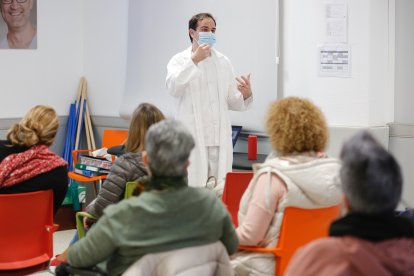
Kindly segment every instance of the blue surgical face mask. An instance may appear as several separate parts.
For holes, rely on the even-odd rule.
[[[211,48],[216,42],[216,37],[214,33],[210,32],[199,32],[198,46],[205,43],[209,45]]]

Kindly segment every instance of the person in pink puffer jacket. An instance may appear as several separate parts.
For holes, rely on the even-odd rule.
[[[339,204],[341,200],[341,190],[338,178],[341,162],[336,158],[327,157],[323,152],[326,147],[328,139],[328,131],[325,118],[321,110],[308,99],[296,97],[287,97],[270,104],[267,114],[266,127],[269,139],[276,154],[267,158],[263,164],[254,164],[254,175],[240,202],[238,217],[239,226],[236,231],[241,245],[265,247],[273,247],[278,243],[279,233],[285,209],[290,206],[309,209],[328,207]],[[270,254],[240,251],[231,260],[237,276],[250,276],[254,275],[267,276],[275,275],[274,257]]]

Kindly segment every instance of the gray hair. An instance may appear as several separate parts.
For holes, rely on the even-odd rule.
[[[148,155],[148,163],[150,171],[154,176],[163,177],[179,177],[187,175],[187,163],[192,149],[194,148],[195,144],[194,140],[191,134],[181,122],[167,119],[155,124],[150,127],[146,135],[144,147]]]
[[[396,208],[401,197],[402,189],[402,177],[400,167],[392,155],[378,143],[368,131],[361,131],[354,136],[344,144],[341,153],[342,166],[340,171],[340,175],[343,191],[348,200],[352,211],[371,214],[392,211]]]

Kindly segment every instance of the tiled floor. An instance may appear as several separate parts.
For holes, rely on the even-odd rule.
[[[53,239],[54,255],[58,254],[64,251],[68,246],[76,230],[74,229],[70,230],[58,231],[54,233]],[[48,276],[53,275],[55,274],[48,270],[36,273],[33,275],[40,276]]]

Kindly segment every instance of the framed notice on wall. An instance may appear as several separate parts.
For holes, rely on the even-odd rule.
[[[1,13],[0,24],[0,49],[37,49],[37,0],[0,0],[0,9]]]

